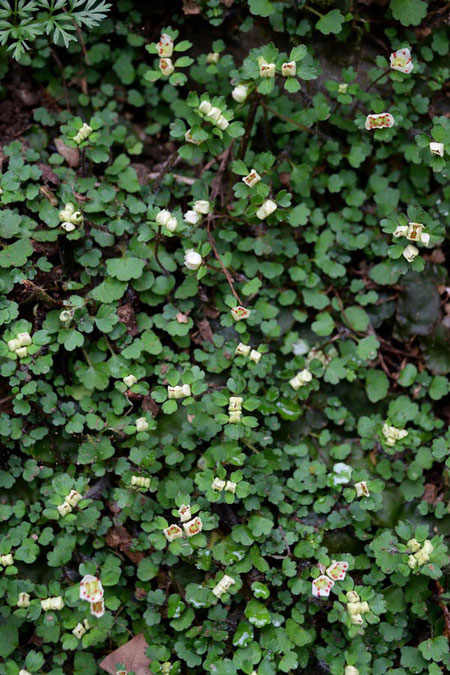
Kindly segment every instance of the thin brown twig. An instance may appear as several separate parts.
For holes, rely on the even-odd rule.
[[[158,177],[155,182],[152,188],[153,192],[157,192],[161,185],[163,179],[167,173],[175,164],[179,159],[178,150],[174,150],[171,154],[161,170]]]
[[[250,138],[255,119],[257,108],[261,98],[260,95],[255,92],[251,107],[248,116],[243,137],[241,143],[238,154],[238,158],[242,160],[244,159],[246,151]]]
[[[283,540],[285,544],[287,551],[287,556],[285,557],[289,557],[291,556],[291,552],[290,547],[288,543],[283,529],[281,525],[279,525],[279,529]]]
[[[46,291],[29,280],[23,280],[22,283],[26,290],[46,304],[55,307],[60,307],[62,304],[62,302],[51,297]]]

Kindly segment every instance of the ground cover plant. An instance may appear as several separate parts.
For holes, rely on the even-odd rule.
[[[442,673],[449,671],[450,612],[448,608],[449,460],[450,285],[448,272],[449,152],[449,4],[419,0],[184,0],[180,1],[0,0],[0,444],[0,675],[128,673],[212,673],[218,675],[296,673],[344,675]]]

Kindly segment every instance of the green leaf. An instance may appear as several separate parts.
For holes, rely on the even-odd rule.
[[[327,312],[324,312],[317,314],[316,319],[311,326],[312,330],[319,336],[326,336],[331,334],[335,327],[335,323],[331,315]]]
[[[275,12],[275,8],[273,4],[270,0],[248,0],[248,5],[251,13],[258,16],[267,17]]]
[[[33,253],[33,248],[29,239],[25,238],[5,247],[0,252],[0,267],[7,268],[24,266],[27,260]]]
[[[112,258],[107,261],[107,270],[110,275],[121,281],[128,281],[131,279],[137,279],[141,276],[145,265],[145,261],[135,257],[125,257],[123,258]]]
[[[428,4],[423,0],[390,0],[390,7],[393,15],[403,26],[407,26],[411,25],[416,26],[420,24],[427,14]]]
[[[333,9],[321,18],[316,24],[316,28],[325,35],[334,34],[339,34],[342,30],[342,26],[345,20],[344,16],[342,14],[339,9]]]
[[[384,372],[376,370],[369,370],[366,375],[366,390],[369,400],[373,403],[377,402],[386,397],[389,387],[389,380]]]

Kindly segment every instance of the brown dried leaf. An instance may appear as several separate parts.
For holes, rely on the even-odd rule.
[[[78,148],[71,148],[65,145],[62,139],[55,139],[55,144],[59,154],[65,159],[69,167],[74,168],[78,168],[80,161],[80,157]]]
[[[42,180],[46,187],[52,190],[56,190],[60,185],[60,180],[58,176],[54,172],[51,167],[41,161],[38,165],[41,171],[42,175]]]
[[[188,323],[189,320],[188,315],[181,312],[180,312],[176,315],[176,319],[178,323],[184,323],[182,324]]]
[[[126,325],[128,333],[133,336],[137,335],[139,332],[136,321],[134,309],[130,303],[128,303],[118,308],[117,313],[120,322],[124,323]]]
[[[207,319],[203,319],[198,322],[197,325],[199,329],[202,339],[210,342],[213,343],[213,333],[209,322]]]
[[[56,207],[58,204],[58,200],[56,197],[47,186],[43,185],[40,187],[40,191],[51,204]]]
[[[141,405],[144,411],[149,412],[151,412],[152,416],[155,417],[157,416],[160,410],[160,408],[151,396],[152,395],[148,395],[148,396],[143,397]]]
[[[145,557],[143,552],[137,552],[129,551],[132,544],[133,538],[124,526],[113,526],[107,533],[105,538],[107,545],[124,553],[136,565]]]
[[[152,675],[149,668],[150,660],[145,654],[148,645],[143,634],[139,634],[116,650],[111,653],[100,663],[100,667],[112,675],[116,675],[116,663],[123,663],[127,671],[132,671],[137,675]]]
[[[186,15],[195,15],[200,13],[201,11],[201,7],[200,7],[196,4],[195,0],[183,0],[183,13]]]

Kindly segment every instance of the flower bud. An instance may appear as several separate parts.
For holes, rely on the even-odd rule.
[[[430,142],[429,146],[431,154],[435,154],[441,157],[445,156],[444,155],[444,143]]]
[[[235,584],[235,580],[230,576],[225,574],[223,577],[212,590],[212,593],[219,599],[223,594],[227,592],[231,586]]]
[[[407,236],[408,230],[408,226],[404,225],[406,226],[397,226],[396,230],[393,233],[393,237],[400,237]]]
[[[62,310],[59,316],[59,320],[63,323],[67,323],[71,321],[73,316],[73,312],[70,310]]]
[[[75,490],[71,490],[69,494],[66,496],[65,501],[67,503],[71,506],[74,507],[82,500],[82,496],[79,492]]]
[[[356,496],[359,497],[367,497],[371,494],[370,493],[367,487],[367,483],[363,481],[353,484],[356,491]]]
[[[147,489],[150,487],[151,481],[149,477],[146,477],[133,475],[131,478],[131,482],[130,483],[132,487],[135,487]]]
[[[14,559],[11,553],[3,555],[0,555],[0,566],[7,567],[12,566],[14,563]]]
[[[16,352],[16,350],[20,348],[20,344],[18,339],[12,339],[8,341],[8,347],[11,352]]]
[[[282,76],[285,77],[291,77],[296,75],[296,62],[294,61],[289,61],[291,62],[283,63],[282,66]]]
[[[249,188],[253,187],[261,180],[261,176],[253,169],[248,176],[243,177],[242,180]]]
[[[235,101],[239,103],[243,103],[246,99],[248,95],[248,87],[244,85],[240,84],[242,85],[237,85],[232,91],[232,97]]]
[[[222,114],[217,121],[216,124],[216,125],[219,129],[223,131],[227,129],[230,123],[229,122]]]
[[[273,63],[261,63],[260,66],[260,76],[266,78],[274,78],[275,76],[275,64]]]
[[[413,70],[414,66],[412,62],[410,51],[407,47],[393,52],[390,56],[390,65],[391,69],[399,71],[408,74]]]
[[[175,232],[178,226],[178,222],[176,218],[175,217],[171,217],[166,225],[167,230],[173,233]]]
[[[171,57],[173,52],[174,41],[168,34],[164,33],[161,36],[159,41],[156,46],[157,46],[158,55],[161,57]]]
[[[169,210],[165,209],[159,211],[155,218],[156,223],[157,223],[162,226],[167,226],[171,218],[171,213]]]
[[[86,628],[80,623],[78,623],[76,627],[73,629],[72,634],[79,640],[81,639],[86,632]]]
[[[423,545],[422,551],[428,555],[430,555],[433,551],[433,546],[430,541],[430,540],[426,539]]]
[[[364,621],[363,617],[359,614],[355,614],[350,616],[351,623],[355,625],[363,625]]]
[[[199,111],[206,115],[207,114],[209,113],[212,107],[211,103],[209,101],[205,100],[206,101],[202,101],[199,106]]]
[[[61,228],[67,232],[69,233],[75,230],[76,228],[76,226],[71,222],[64,222],[61,224]]]
[[[229,411],[228,422],[233,424],[242,422],[241,421],[241,415],[242,415],[241,411]]]
[[[30,675],[32,674],[28,671],[24,669],[22,669],[20,670],[18,675]]]
[[[226,483],[225,487],[225,491],[235,494],[237,485],[235,482],[228,480]]]
[[[344,675],[359,675],[359,670],[354,667],[354,666],[349,665],[347,666],[346,666],[344,671]]]
[[[196,202],[195,200],[193,207],[194,211],[198,213],[203,215],[207,215],[209,213],[210,209],[210,202],[206,200],[197,200]]]
[[[164,76],[169,76],[173,73],[175,69],[171,59],[169,58],[161,58],[159,63],[159,67],[161,72]]]
[[[261,359],[262,355],[259,351],[255,350],[251,350],[251,352],[249,358],[252,361],[257,364],[258,364]]]
[[[244,345],[243,343],[239,343],[235,350],[235,355],[241,355],[246,357],[250,354],[251,348],[249,345]]]
[[[346,593],[346,598],[348,599],[349,603],[354,603],[359,602],[360,598],[357,592],[353,591],[350,591]]]
[[[183,526],[185,533],[189,538],[201,532],[202,530],[202,520],[197,515],[197,517],[184,524]]]
[[[25,592],[21,592],[18,599],[17,606],[20,608],[25,608],[29,607],[30,603],[30,596],[29,594]]]
[[[220,117],[222,115],[222,111],[217,107],[213,106],[209,111],[206,116],[210,121],[217,122],[217,121]]]
[[[188,210],[184,215],[184,221],[187,223],[192,225],[196,225],[201,222],[201,214],[196,211],[192,210]]]
[[[80,144],[84,141],[90,136],[93,131],[93,130],[87,123],[83,123],[82,127],[80,129],[76,135],[73,139],[75,143]]]
[[[61,596],[57,596],[59,597],[54,597],[43,600],[41,600],[41,607],[44,612],[51,611],[62,610],[64,606],[64,602]]]
[[[68,514],[72,512],[72,507],[69,503],[65,502],[62,502],[64,503],[56,507],[61,517],[64,517]]]
[[[338,93],[341,94],[346,94],[348,89],[348,83],[340,83],[338,86]]]
[[[19,341],[19,346],[21,347],[28,346],[32,344],[32,340],[30,335],[27,331],[23,333],[19,333],[17,336],[17,340]]]
[[[125,385],[129,388],[130,388],[137,382],[137,378],[133,375],[131,374],[123,378],[123,381]]]
[[[300,387],[305,386],[308,382],[312,381],[312,375],[308,369],[303,370],[298,372],[296,376],[289,381],[289,383],[296,392]]]
[[[16,349],[16,354],[18,358],[25,358],[28,356],[28,352],[27,347],[22,347],[18,349]]]
[[[229,411],[236,410],[241,410],[242,408],[243,398],[241,397],[235,397],[231,396],[229,399]]]
[[[415,569],[417,565],[417,561],[413,554],[408,557],[408,565],[411,569]]]
[[[420,550],[421,546],[419,542],[414,538],[411,538],[407,543],[408,548],[414,553]]]
[[[213,491],[220,492],[225,488],[226,482],[216,477],[212,483],[211,488]]]
[[[197,252],[192,249],[190,249],[185,252],[184,265],[189,269],[194,271],[199,269],[203,262],[202,256]]]
[[[408,262],[412,262],[419,253],[419,250],[414,246],[410,244],[410,245],[406,246],[402,254]]]
[[[144,417],[142,417],[137,419],[135,423],[137,432],[143,432],[147,431],[149,427],[147,419]]]
[[[75,206],[71,203],[67,203],[64,209],[59,211],[59,217],[60,221],[70,221],[74,212],[75,212]]]
[[[183,505],[185,504],[181,505],[178,511],[180,519],[182,523],[187,521],[192,518],[191,517],[191,509],[190,505]]]
[[[220,58],[220,54],[216,52],[212,53],[209,53],[207,56],[206,63],[209,64],[217,64]]]
[[[271,214],[277,210],[277,204],[272,200],[268,198],[256,212],[257,217],[261,220],[263,220]]]

